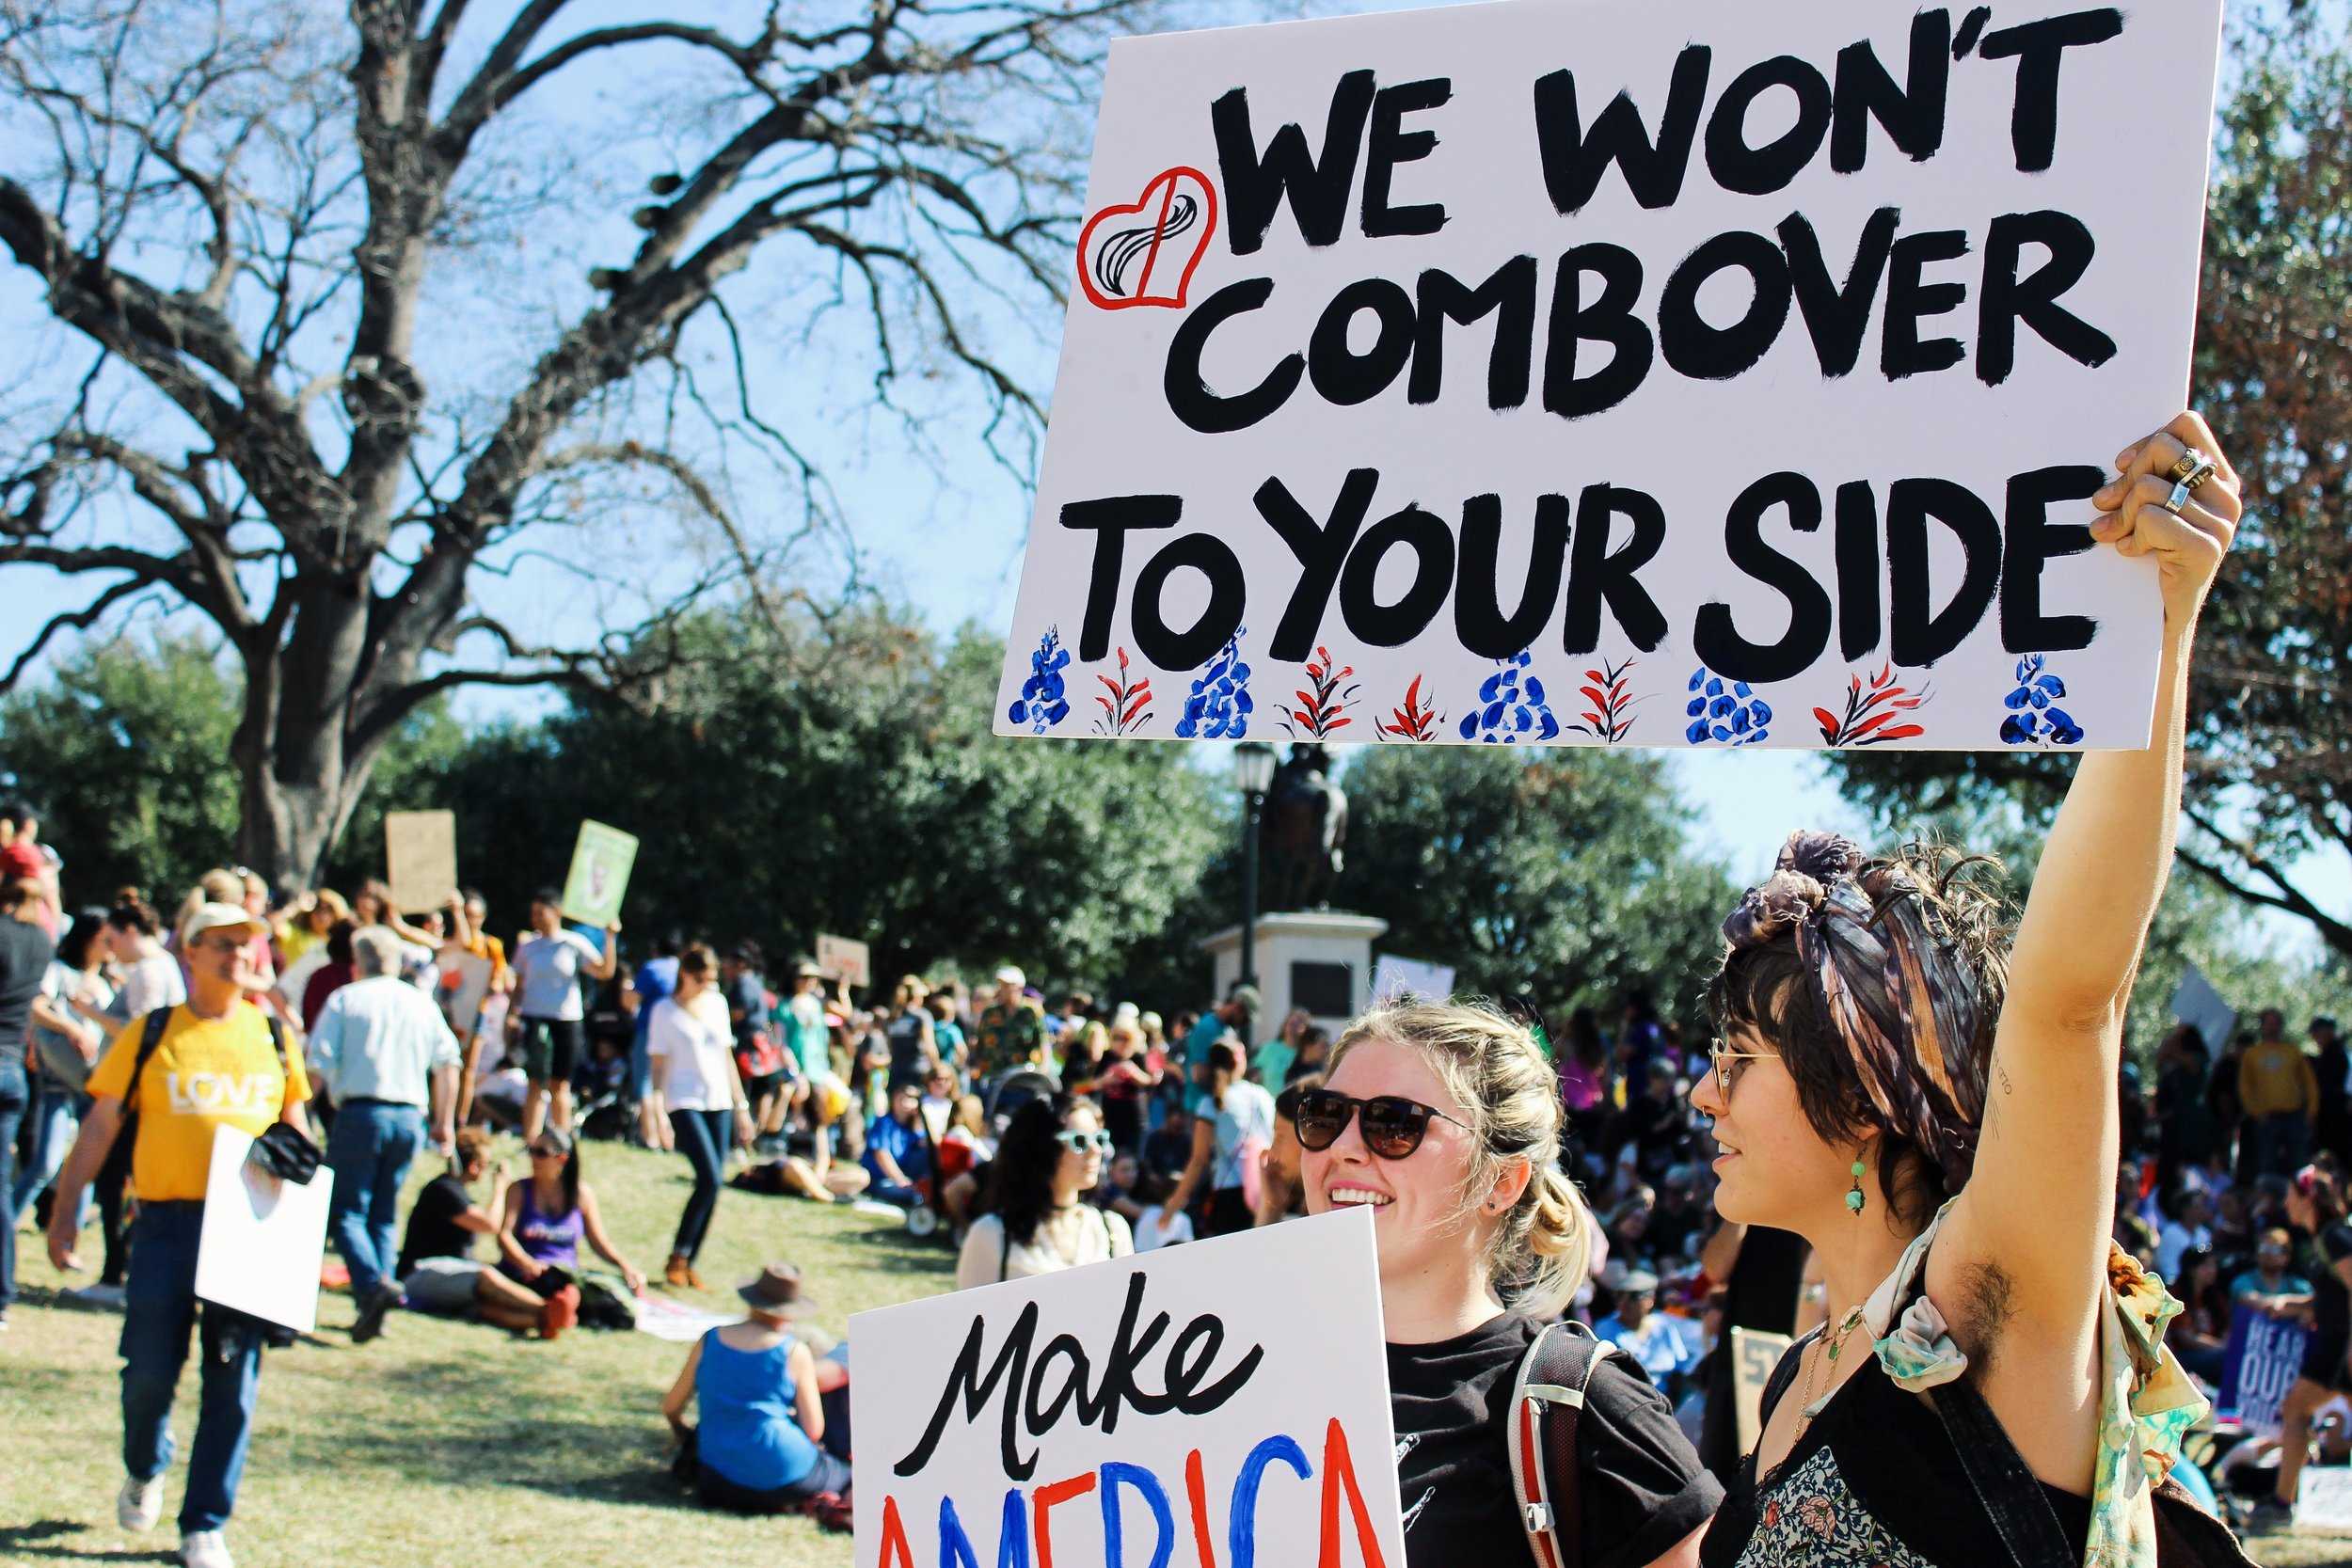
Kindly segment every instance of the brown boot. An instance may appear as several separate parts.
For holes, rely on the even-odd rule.
[[[682,1256],[674,1255],[668,1260],[664,1276],[667,1285],[677,1288],[691,1288],[693,1284],[691,1271],[686,1259]]]
[[[686,1271],[687,1286],[696,1291],[703,1291],[707,1289],[705,1280],[690,1264]]]

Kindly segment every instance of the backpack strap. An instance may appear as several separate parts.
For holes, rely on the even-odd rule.
[[[1507,1413],[1507,1443],[1516,1500],[1536,1568],[1574,1568],[1581,1560],[1581,1497],[1578,1486],[1577,1438],[1586,1393],[1594,1369],[1613,1348],[1595,1338],[1586,1326],[1573,1323],[1544,1325],[1518,1363]]]
[[[126,1117],[135,1115],[137,1090],[144,1072],[158,1048],[167,1028],[174,1006],[166,1006],[150,1011],[145,1017],[141,1037],[123,1095]]]

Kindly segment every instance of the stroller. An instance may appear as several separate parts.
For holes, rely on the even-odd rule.
[[[949,1234],[942,1198],[947,1185],[971,1169],[975,1162],[970,1144],[944,1141],[927,1117],[917,1116],[930,1157],[930,1175],[917,1185],[924,1199],[907,1212],[906,1227],[916,1240]],[[999,1137],[1021,1106],[1057,1092],[1054,1079],[1041,1071],[1018,1068],[1001,1075],[986,1086],[982,1094],[989,1124]]]

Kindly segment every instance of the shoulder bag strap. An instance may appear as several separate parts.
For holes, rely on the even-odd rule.
[[[1948,1431],[1964,1474],[2016,1568],[2078,1568],[2078,1562],[2045,1493],[1972,1380],[1966,1376],[1934,1389],[1928,1397]]]
[[[1575,1568],[1581,1558],[1581,1503],[1577,1442],[1585,1396],[1595,1366],[1612,1351],[1580,1324],[1547,1324],[1519,1361],[1507,1411],[1507,1446],[1518,1504],[1535,1568]]]
[[[146,1016],[132,1069],[123,1093],[124,1114],[123,1125],[129,1128],[136,1115],[137,1094],[140,1082],[168,1026],[173,1006],[167,1006],[152,1010]]]

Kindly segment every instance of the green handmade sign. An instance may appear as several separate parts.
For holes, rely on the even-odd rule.
[[[587,818],[582,823],[564,889],[561,911],[566,918],[602,928],[618,925],[621,907],[638,847],[636,836]]]

